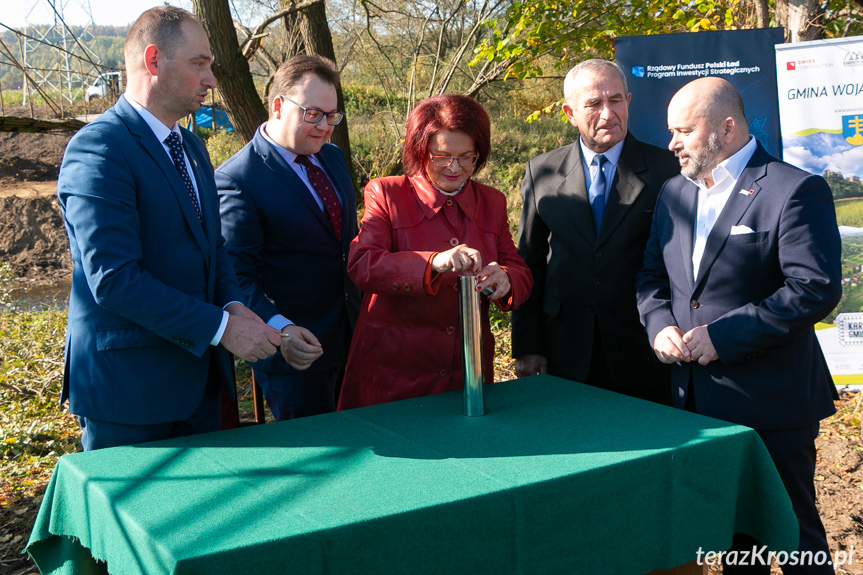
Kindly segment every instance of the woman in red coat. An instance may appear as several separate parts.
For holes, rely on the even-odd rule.
[[[483,381],[493,382],[494,341],[489,328],[489,299],[506,311],[526,301],[532,285],[531,273],[516,251],[508,224],[506,198],[501,192],[470,179],[486,164],[490,146],[490,123],[486,112],[474,99],[456,95],[440,95],[421,102],[412,112],[407,121],[402,163],[409,175],[374,179],[364,188],[365,210],[359,235],[351,243],[348,265],[349,276],[365,294],[351,346],[339,402],[340,410],[459,389],[463,386],[461,341],[458,312],[458,275],[478,275],[478,289],[493,288],[489,298],[482,297]]]

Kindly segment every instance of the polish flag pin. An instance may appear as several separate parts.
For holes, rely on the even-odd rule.
[[[748,196],[753,194],[755,190],[751,189],[748,190],[742,189],[738,192],[741,194],[746,195]]]

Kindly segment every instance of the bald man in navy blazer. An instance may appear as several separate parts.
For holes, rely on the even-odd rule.
[[[740,95],[727,81],[710,76],[687,84],[673,97],[667,112],[672,138],[669,146],[678,156],[682,173],[665,184],[659,195],[643,269],[637,282],[638,308],[658,359],[672,366],[672,398],[676,406],[730,422],[753,427],[763,439],[788,492],[800,525],[799,551],[830,552],[814,499],[815,442],[820,420],[834,413],[833,385],[812,326],[832,311],[841,297],[840,242],[831,192],[825,180],[772,158],[749,134]],[[833,567],[812,564],[783,567],[785,573],[833,573]],[[725,565],[725,573],[770,573],[769,565]],[[736,535],[733,549],[748,550],[761,545],[748,536]]]
[[[325,143],[344,114],[337,109],[338,70],[334,63],[320,56],[295,56],[281,65],[275,74],[269,100],[270,116],[244,148],[217,169],[215,177],[221,200],[222,230],[244,294],[244,302],[273,327],[287,334],[278,353],[253,367],[274,418],[281,420],[333,411],[354,324],[358,314],[360,300],[359,291],[346,274],[347,247],[357,234],[356,200],[347,164],[339,147]],[[329,196],[315,187],[323,180],[331,185]]]
[[[116,105],[78,132],[67,146],[58,181],[58,195],[67,230],[74,267],[69,305],[63,400],[68,399],[70,412],[78,416],[84,450],[130,444],[220,429],[219,387],[234,395],[229,352],[252,361],[274,354],[282,338],[240,302],[242,298],[228,254],[221,239],[217,196],[208,154],[202,142],[175,121],[197,110],[216,81],[210,69],[212,58],[204,29],[190,12],[166,5],[146,11],[129,30],[124,48],[128,86]]]

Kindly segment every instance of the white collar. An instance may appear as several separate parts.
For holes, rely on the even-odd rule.
[[[173,132],[178,134],[182,143],[182,135],[176,122],[169,128],[157,118],[148,110],[145,107],[134,100],[125,92],[122,96],[131,107],[136,110],[152,131],[160,143],[164,143],[165,139]]]

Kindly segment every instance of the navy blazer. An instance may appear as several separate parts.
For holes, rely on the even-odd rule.
[[[802,428],[835,412],[831,395],[832,383],[812,326],[836,306],[841,296],[841,246],[831,191],[823,178],[809,174],[772,157],[759,145],[738,181],[707,240],[697,279],[692,276],[693,231],[697,204],[697,187],[681,175],[667,182],[660,193],[642,271],[637,286],[640,314],[651,342],[662,329],[673,324],[685,332],[705,324],[720,359],[703,367],[694,362],[678,364],[672,368],[673,400],[678,407],[684,406],[690,377],[698,413],[759,429]],[[732,226],[747,226],[753,233],[731,234]]]
[[[197,181],[204,224],[200,223],[183,181],[163,147],[141,116],[122,97],[117,104],[78,132],[66,148],[58,180],[58,197],[67,230],[74,267],[69,306],[64,385],[61,400],[69,399],[71,413],[102,421],[132,424],[152,424],[185,419],[199,406],[210,370],[229,393],[233,393],[229,356],[224,349],[209,346],[222,321],[222,305],[242,299],[229,257],[220,236],[217,197],[209,157],[203,143],[191,133],[182,129],[183,142]]]
[[[233,260],[246,305],[267,322],[278,313],[313,332],[323,346],[324,354],[308,369],[314,372],[332,368],[338,362],[347,329],[353,329],[359,311],[360,293],[346,273],[347,252],[351,241],[357,234],[356,200],[346,161],[340,149],[332,144],[325,144],[316,156],[334,185],[342,204],[341,240],[337,239],[328,218],[318,206],[306,185],[278,152],[261,134],[259,129],[250,143],[216,170],[215,177],[219,193],[223,235]],[[253,367],[267,371],[293,371],[284,362],[258,361]]]

